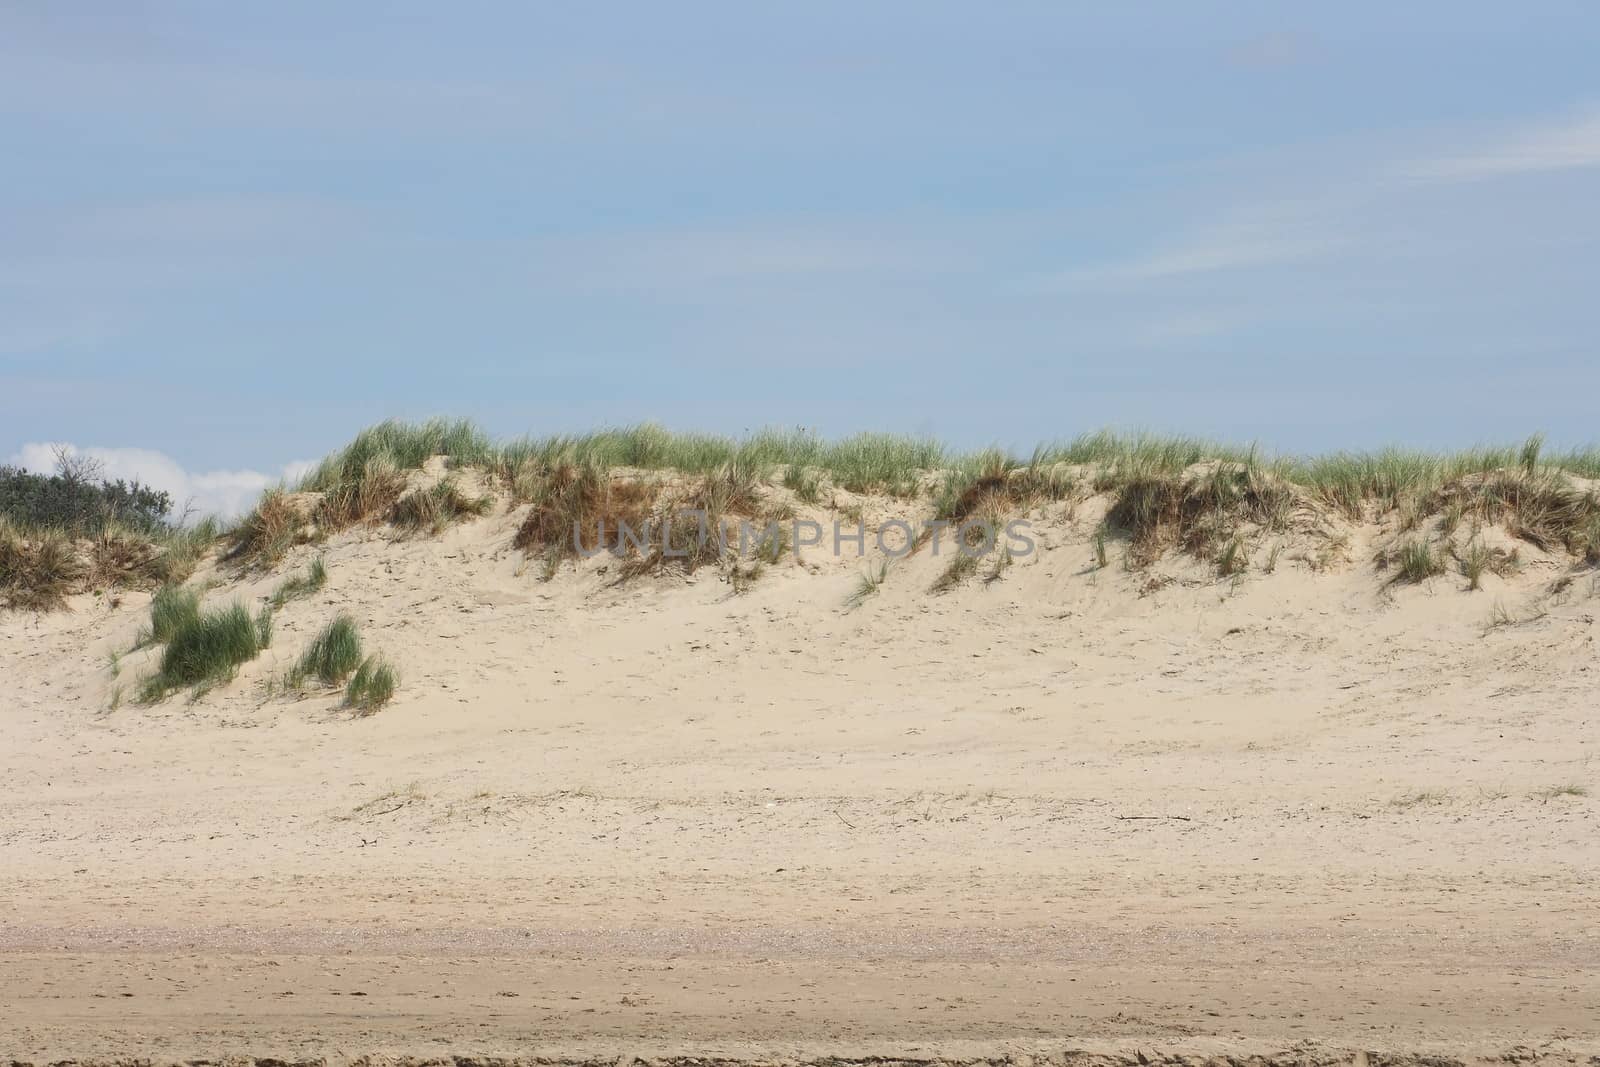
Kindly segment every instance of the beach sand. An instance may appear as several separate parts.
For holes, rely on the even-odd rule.
[[[808,548],[738,594],[712,570],[619,583],[615,561],[594,560],[545,580],[508,546],[519,516],[503,511],[429,539],[351,530],[263,575],[203,569],[208,603],[259,602],[294,568],[325,552],[329,585],[278,612],[273,648],[223,688],[146,707],[130,698],[156,651],[127,654],[145,618],[148,593],[74,597],[70,612],[0,615],[0,1057],[20,1062],[428,1059],[820,1061],[828,1058],[1131,1064],[1261,1055],[1279,1063],[1596,1062],[1600,1040],[1600,582],[1524,545],[1522,570],[1471,592],[1455,573],[1413,586],[1386,585],[1370,561],[1383,529],[1354,526],[1339,560],[1283,558],[1233,581],[1176,556],[1141,571],[1094,563],[1092,507],[1033,515],[1039,548],[996,579],[929,593],[944,563],[925,552],[894,565],[878,594],[845,608],[865,561]],[[396,702],[366,718],[341,708],[338,693],[270,697],[265,684],[340,610],[403,674]],[[1517,621],[1490,628],[1496,605]]]

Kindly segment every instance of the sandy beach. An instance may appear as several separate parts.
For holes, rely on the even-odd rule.
[[[997,577],[930,593],[944,563],[923,552],[893,564],[879,591],[852,610],[847,599],[869,561],[803,550],[739,593],[714,568],[621,581],[609,556],[567,565],[546,582],[509,546],[522,514],[502,505],[433,539],[362,526],[294,551],[272,571],[201,568],[207,603],[260,602],[316,553],[326,558],[328,585],[278,612],[272,648],[204,697],[141,705],[123,696],[157,652],[127,653],[146,619],[149,594],[77,595],[64,613],[0,613],[0,1046],[14,1062],[485,1058],[809,1061],[825,1057],[1117,1064],[1263,1055],[1271,1062],[1588,1062],[1600,1052],[1600,809],[1596,803],[1599,598],[1594,578],[1524,545],[1522,568],[1472,590],[1454,573],[1406,587],[1383,583],[1368,560],[1390,530],[1352,525],[1343,561],[1326,566],[1288,540],[1281,564],[1231,581],[1177,554],[1141,570],[1095,564],[1096,501],[1030,513],[1039,549]],[[354,716],[333,693],[275,694],[266,684],[339,611],[402,670],[402,690],[380,713]],[[899,504],[872,498],[866,521],[882,522]]]

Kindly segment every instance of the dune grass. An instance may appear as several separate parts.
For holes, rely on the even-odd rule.
[[[305,573],[294,575],[282,582],[274,592],[270,602],[274,609],[280,608],[290,601],[311,595],[323,588],[327,581],[327,572],[325,560],[322,556],[316,556],[308,565]]]
[[[93,590],[142,589],[186,580],[217,538],[217,525],[209,519],[185,528],[141,530],[108,520],[90,534],[77,536],[65,529],[21,525],[0,516],[0,606],[22,610],[51,610],[63,607],[68,596]]]
[[[396,526],[416,532],[426,532],[436,536],[452,525],[467,518],[486,515],[494,502],[488,496],[470,497],[464,494],[453,477],[448,476],[430,487],[413,491],[399,498],[390,509],[389,520]]]
[[[944,569],[935,579],[929,590],[935,593],[944,593],[952,590],[976,574],[979,568],[979,558],[957,550],[951,557]]]
[[[159,701],[174,690],[190,686],[206,688],[232,678],[240,665],[253,659],[270,644],[272,635],[271,613],[267,609],[253,617],[243,604],[237,603],[208,612],[188,612],[183,598],[175,597],[170,601],[172,626],[156,672],[144,680],[140,688],[140,700],[148,704]]]
[[[345,693],[345,705],[356,709],[364,715],[375,712],[391,700],[399,685],[398,673],[393,666],[380,657],[375,655],[364,658],[349,679]]]
[[[1052,501],[1075,502],[1094,494],[1109,498],[1105,530],[1126,539],[1128,564],[1138,567],[1175,548],[1228,571],[1258,533],[1282,531],[1297,513],[1373,522],[1390,516],[1408,532],[1437,517],[1439,534],[1448,539],[1463,522],[1499,524],[1514,538],[1600,566],[1600,494],[1573,479],[1600,479],[1600,447],[1550,450],[1537,435],[1520,444],[1438,452],[1396,448],[1301,457],[1192,436],[1100,431],[1040,446],[1024,457],[996,448],[959,453],[928,437],[867,433],[831,441],[806,428],[765,429],[741,437],[673,432],[654,424],[497,442],[470,421],[437,419],[418,423],[390,420],[363,430],[293,487],[316,496],[300,497],[282,487],[266,492],[253,512],[228,531],[226,558],[238,563],[274,564],[294,545],[361,521],[388,521],[403,529],[432,532],[488,509],[489,500],[466,497],[452,476],[428,490],[407,491],[408,474],[441,455],[449,468],[475,468],[531,512],[516,537],[518,546],[554,565],[571,556],[572,523],[591,533],[597,522],[639,521],[671,504],[701,496],[717,515],[759,514],[765,504],[717,503],[729,485],[762,487],[781,481],[801,504],[858,509],[859,502],[839,494],[878,494],[931,504],[936,516],[955,521],[1020,513]],[[146,544],[113,530],[91,547],[50,531],[23,531],[0,523],[0,603],[13,607],[58,607],[70,593],[99,585],[174,582],[187,577],[218,535],[214,527],[180,531]]]
[[[67,595],[79,591],[89,568],[79,556],[73,540],[64,531],[48,529],[26,530],[0,517],[0,602],[9,608],[24,610],[49,610],[63,606]]]
[[[307,646],[289,674],[288,684],[296,689],[311,677],[328,687],[342,684],[363,661],[362,647],[358,626],[350,616],[341,614],[321,630]]]
[[[200,591],[169,584],[159,588],[153,596],[150,607],[150,621],[148,626],[140,632],[135,647],[144,647],[153,643],[168,643],[181,628],[198,622],[200,615]]]
[[[1445,573],[1446,567],[1443,555],[1424,538],[1410,538],[1400,543],[1393,549],[1381,553],[1377,561],[1380,569],[1394,568],[1390,583],[1405,583],[1416,584]]]
[[[852,610],[861,606],[865,601],[879,592],[886,580],[889,572],[889,564],[887,560],[882,560],[875,566],[870,566],[860,574],[850,594],[846,599],[846,607]]]

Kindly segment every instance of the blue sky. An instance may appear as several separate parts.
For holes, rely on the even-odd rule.
[[[946,4],[201,4],[0,3],[0,459],[47,440],[159,454],[184,472],[280,471],[387,415],[470,414],[497,433],[548,432],[638,421],[733,432],[768,424],[931,432],[960,445],[1032,443],[1106,425],[1209,433],[1297,450],[1514,439],[1538,428],[1563,444],[1595,441],[1600,313],[1600,12],[1586,4]]]

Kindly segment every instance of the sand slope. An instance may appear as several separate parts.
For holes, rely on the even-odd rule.
[[[1041,550],[995,580],[929,594],[942,563],[922,554],[898,566],[858,611],[843,606],[863,563],[808,551],[738,595],[712,570],[621,584],[602,559],[544,581],[508,547],[519,516],[502,512],[428,540],[352,531],[325,544],[329,586],[279,613],[273,651],[197,703],[122,704],[152,652],[108,660],[133,644],[148,596],[78,597],[70,613],[0,617],[0,1054],[16,1059],[497,1055],[966,1058],[1100,1052],[1112,1057],[1285,1053],[1295,1062],[1346,1059],[1348,1050],[1484,1061],[1507,1053],[1578,1063],[1600,1053],[1600,597],[1595,576],[1525,547],[1522,571],[1471,593],[1458,576],[1387,589],[1368,561],[1382,528],[1353,528],[1346,562],[1317,572],[1289,545],[1275,571],[1229,581],[1175,557],[1144,573],[1092,565],[1093,508],[1035,514]],[[403,670],[400,699],[376,716],[356,719],[331,695],[268,697],[264,685],[340,609]],[[264,597],[314,550],[301,548],[273,575],[203,572],[210,602]],[[1485,630],[1496,602],[1522,622]]]

